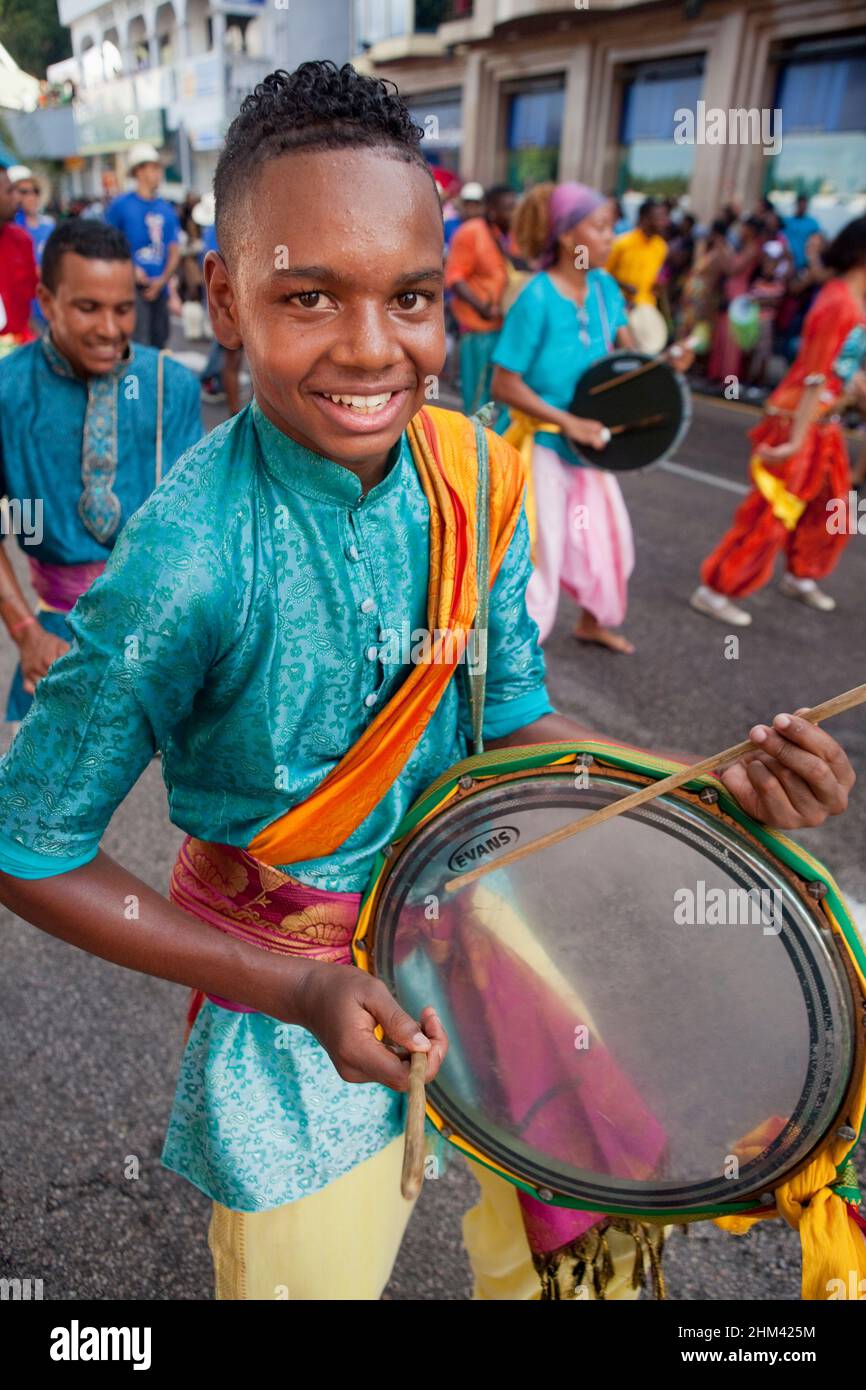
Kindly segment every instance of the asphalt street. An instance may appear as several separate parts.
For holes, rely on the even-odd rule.
[[[0,909],[3,933],[0,1008],[3,1064],[0,1080],[0,1277],[42,1278],[45,1299],[210,1299],[212,1270],[205,1240],[208,1198],[159,1165],[181,1046],[186,993],[180,988],[118,969],[54,940]],[[835,614],[817,614],[769,589],[752,599],[753,627],[740,632],[737,659],[725,655],[727,630],[686,607],[700,561],[721,534],[744,487],[747,459],[746,430],[756,416],[744,407],[696,398],[691,429],[671,465],[626,478],[623,485],[638,545],[626,631],[638,648],[630,658],[579,645],[571,635],[576,610],[566,599],[546,650],[553,704],[597,730],[646,747],[706,755],[744,737],[751,723],[828,697],[866,679],[866,536],[855,535],[827,587],[839,601]],[[797,1236],[777,1221],[737,1240],[704,1223],[670,1238],[667,1261],[669,1297],[676,1300],[797,1299],[800,1284]],[[475,1182],[457,1156],[441,1178],[426,1183],[385,1297],[398,1300],[463,1300],[470,1296],[469,1270],[460,1242],[460,1215],[472,1202]],[[154,760],[112,821],[103,845],[108,853],[162,892],[182,833],[169,824],[158,762]],[[798,838],[829,865],[864,920],[866,873],[862,850],[866,828],[866,718],[862,710],[838,718],[831,726],[862,775],[848,814]],[[14,663],[10,643],[0,645],[0,686],[6,690]],[[129,1179],[130,1158],[136,1158],[139,1176]],[[208,407],[209,428],[222,411]]]

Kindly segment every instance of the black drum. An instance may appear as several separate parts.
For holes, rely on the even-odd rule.
[[[672,454],[686,433],[691,419],[691,402],[689,389],[684,379],[665,360],[636,351],[619,351],[602,358],[587,369],[578,382],[570,408],[574,415],[599,421],[611,431],[611,437],[605,448],[599,450],[571,441],[571,447],[582,463],[614,472],[634,471],[664,461]]]

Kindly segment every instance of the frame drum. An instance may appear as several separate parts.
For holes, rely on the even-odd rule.
[[[685,379],[665,361],[637,351],[618,351],[600,359],[587,369],[579,380],[569,409],[573,415],[599,421],[613,432],[610,441],[600,450],[570,441],[571,448],[583,464],[616,472],[632,471],[664,461],[677,448],[688,428],[691,418],[691,397]]]
[[[773,1190],[808,1164],[819,1148],[860,1125],[855,1102],[863,1072],[863,947],[832,878],[806,851],[748,818],[716,779],[708,777],[460,888],[446,886],[458,876],[668,773],[675,765],[605,743],[502,749],[465,761],[438,780],[407,815],[365,894],[355,939],[355,962],[377,974],[412,1015],[432,1003],[449,1033],[450,1051],[428,1093],[428,1117],[451,1143],[545,1203],[657,1220],[743,1213],[773,1202]]]

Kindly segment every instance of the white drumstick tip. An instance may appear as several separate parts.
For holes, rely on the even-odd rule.
[[[610,441],[612,437],[611,432],[607,427],[602,427],[601,438],[602,445],[607,445]]]

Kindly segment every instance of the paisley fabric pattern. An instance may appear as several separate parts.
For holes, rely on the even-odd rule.
[[[51,567],[83,567],[103,565],[124,523],[143,503],[155,485],[157,351],[134,343],[124,364],[99,389],[98,422],[87,387],[46,336],[0,364],[0,488],[21,511],[22,527],[13,532],[29,562]],[[176,362],[165,359],[163,473],[202,435],[198,381],[191,371]],[[5,718],[21,721],[32,705],[18,667],[13,679]],[[72,640],[66,621],[41,610],[36,616],[43,628],[66,641]],[[94,469],[95,452],[111,445],[111,456],[100,453],[101,463]],[[110,497],[99,489],[110,471]],[[66,604],[47,601],[53,606],[71,608],[80,587]],[[86,525],[91,502],[95,508],[90,526]]]
[[[34,704],[0,765],[0,869],[16,874],[14,851],[25,847],[54,868],[82,854],[95,855],[107,822],[156,751],[160,749],[171,820],[197,840],[241,848],[322,782],[407,677],[414,633],[427,631],[431,511],[404,435],[395,447],[385,478],[365,495],[355,474],[289,440],[252,404],[189,451],[123,529],[104,571],[67,617],[75,642],[39,684]],[[403,1126],[403,1098],[384,1086],[344,1084],[317,1040],[304,1029],[206,1002],[197,1016],[184,1055],[162,1161],[227,1208],[267,1210],[317,1190],[390,1142]],[[346,841],[330,854],[272,867],[328,892],[358,893],[365,887],[374,858],[422,790],[467,751],[471,727],[463,671],[457,671],[394,784]],[[484,736],[504,735],[552,710],[544,685],[544,662],[524,599],[530,568],[526,518],[522,511],[491,591]],[[228,874],[211,885],[239,896],[250,888]],[[507,468],[508,451],[494,455]]]
[[[352,960],[351,943],[360,905],[361,894],[335,894],[311,888],[234,847],[214,844],[187,837],[182,845],[170,880],[169,897],[179,906],[222,931],[259,948],[325,962],[347,964]]]
[[[404,1122],[404,1096],[378,1084],[358,1085],[342,1081],[317,1039],[302,1028],[280,1023],[262,1014],[231,1012],[208,1001],[200,1009],[183,1057],[161,1162],[223,1205],[237,1211],[267,1210],[315,1192],[385,1146],[401,1132]]]
[[[191,1036],[182,1067],[162,1161],[228,1208],[249,1211],[267,1209],[315,1191],[376,1151],[401,1131],[403,1114],[400,1097],[380,1086],[355,1086],[341,1081],[321,1046],[302,1029],[263,1018],[248,1007],[193,990],[189,1016]],[[362,895],[328,893],[305,886],[241,850],[187,838],[181,847],[170,884],[171,900],[200,919],[258,948],[334,964],[351,964],[351,941]],[[221,1017],[249,1018],[250,1026],[242,1030],[222,1023]]]
[[[106,544],[118,528],[121,512],[120,502],[113,490],[118,460],[118,436],[117,425],[119,380],[129,369],[129,357],[122,359],[108,374],[91,376],[87,381],[87,403],[81,449],[81,478],[83,490],[78,502],[78,514],[86,529],[102,544]],[[42,349],[52,370],[61,376],[76,380],[74,368],[57,349],[46,330],[42,340]]]
[[[41,503],[41,535],[15,533],[24,553],[47,564],[70,565],[104,561],[120,530],[153,490],[155,479],[157,351],[139,344],[130,344],[130,355],[106,381],[116,399],[114,407],[100,405],[99,420],[90,412],[88,386],[46,338],[27,346],[0,363],[0,485],[9,499],[20,499],[23,510]],[[202,436],[198,379],[185,367],[169,358],[165,359],[164,397],[163,474]],[[83,476],[91,467],[85,455],[93,459],[100,453],[99,469],[108,466],[107,447],[115,437],[111,490],[120,507],[118,526],[107,541],[101,541],[85,524],[78,510]],[[98,424],[98,442],[85,439]],[[107,408],[113,422],[109,429]]]
[[[426,408],[411,423],[408,432],[412,458],[429,506],[427,628],[433,637],[393,696],[314,793],[256,836],[248,847],[253,855],[269,864],[292,861],[300,853],[325,855],[339,847],[384,796],[419,741],[459,663],[467,657],[469,631],[478,608],[477,502],[478,478],[472,424],[455,412]],[[520,516],[526,480],[519,461],[495,437],[488,528],[491,539],[488,571],[494,581]]]
[[[33,707],[0,765],[0,835],[54,861],[96,851],[108,819],[158,749],[173,822],[198,839],[247,847],[257,832],[309,794],[345,754],[412,669],[388,634],[408,639],[427,622],[429,507],[403,436],[386,477],[363,497],[357,475],[294,444],[252,405],[189,451],[123,529],[104,571],[67,617],[75,642],[39,683]],[[450,682],[426,730],[392,787],[351,836],[334,853],[278,866],[305,882],[334,891],[362,891],[375,856],[425,785],[466,754],[471,729],[462,670]],[[550,710],[536,628],[526,613],[525,590],[530,570],[525,515],[521,516],[491,594],[485,736],[505,734]]]

